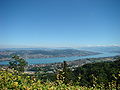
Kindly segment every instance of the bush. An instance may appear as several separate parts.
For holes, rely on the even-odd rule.
[[[59,79],[58,82],[60,84],[55,84],[57,83],[48,81],[46,82],[42,82],[41,80],[37,80],[34,76],[29,76],[23,73],[19,74],[18,71],[12,69],[8,69],[2,70],[1,68],[0,73],[0,89],[3,90],[7,90],[11,89],[14,90],[12,89],[17,90],[93,90],[92,88],[83,87],[79,86],[75,86],[67,85],[61,83]],[[97,89],[93,89],[95,90]]]

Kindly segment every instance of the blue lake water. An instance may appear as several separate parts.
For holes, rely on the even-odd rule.
[[[27,59],[25,60],[29,63],[27,64],[40,64],[53,63],[61,62],[66,61],[73,61],[78,59],[91,58],[105,57],[116,56],[116,55],[120,55],[120,53],[102,53],[102,54],[87,56],[79,56],[65,57],[61,57],[47,58],[41,58],[31,59]],[[0,61],[0,65],[4,65],[3,64],[5,65],[8,64],[9,61],[2,61],[1,63]]]

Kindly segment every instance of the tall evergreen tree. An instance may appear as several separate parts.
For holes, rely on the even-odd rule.
[[[9,62],[10,68],[14,68],[16,70],[20,72],[24,72],[25,68],[25,67],[28,63],[22,58],[18,57],[20,56],[14,55],[12,58],[13,60]]]

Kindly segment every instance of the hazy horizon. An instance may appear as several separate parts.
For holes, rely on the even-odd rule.
[[[89,47],[120,47],[120,45],[91,45],[77,46],[75,47],[65,46],[62,47],[61,45],[61,47],[59,46],[54,47],[56,46],[49,47],[41,46],[21,46],[23,45],[19,46],[15,46],[14,45],[10,46],[6,47],[8,46],[4,47],[6,46],[0,46],[0,49],[13,48],[76,48]]]

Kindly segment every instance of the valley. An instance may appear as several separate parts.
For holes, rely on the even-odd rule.
[[[33,59],[38,58],[36,59],[41,58],[47,58],[60,57],[64,57],[79,56],[83,56],[96,55],[101,53],[89,51],[84,50],[70,49],[58,49],[44,50],[40,49],[36,50],[18,50],[14,49],[16,50],[1,50],[0,53],[0,61],[4,61],[11,60],[11,57],[14,55],[18,55],[23,58],[28,59]]]

